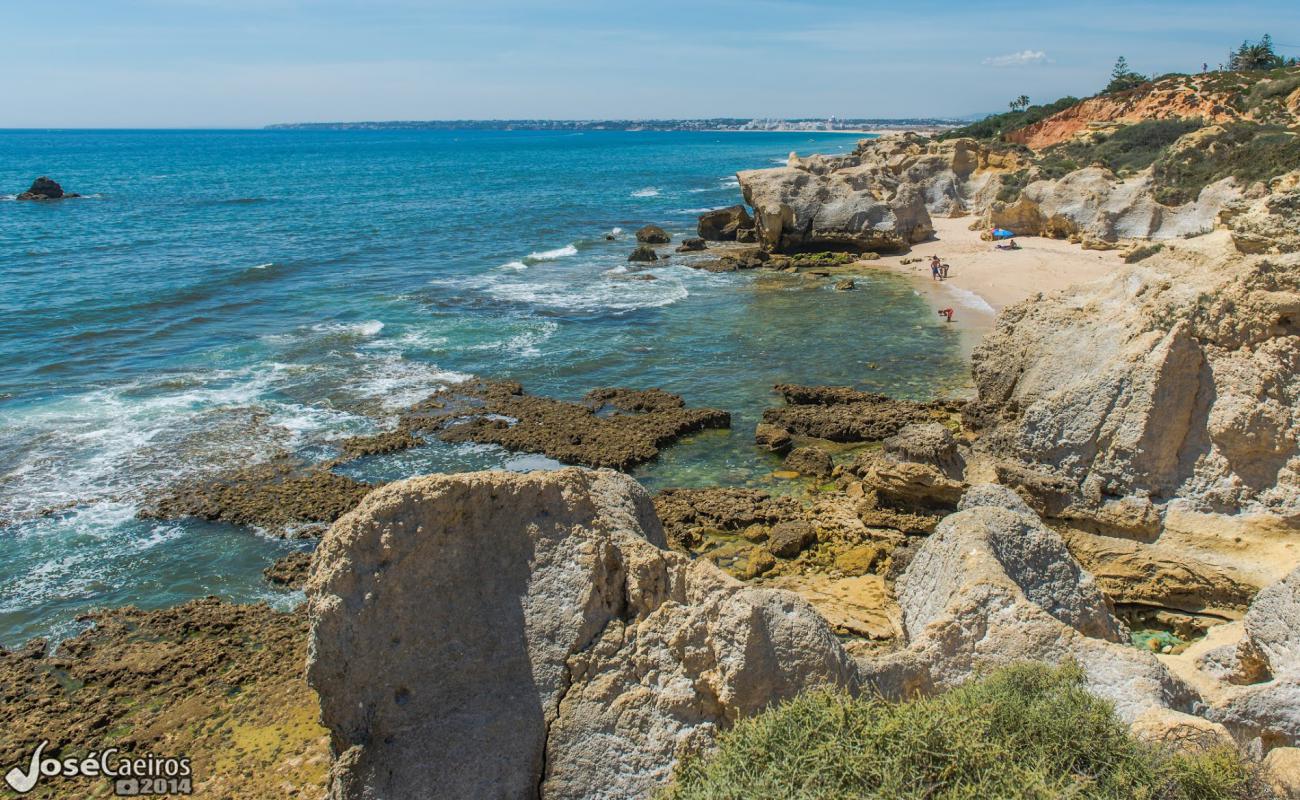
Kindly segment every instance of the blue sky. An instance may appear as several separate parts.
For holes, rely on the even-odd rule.
[[[1096,2],[1082,3],[868,2],[761,0],[622,2],[586,0],[441,2],[398,0],[51,0],[4,3],[0,11],[0,48],[6,63],[0,83],[0,127],[254,127],[278,121],[482,118],[614,118],[737,116],[887,117],[965,114],[1003,109],[1018,94],[1040,101],[1098,90],[1120,53],[1142,72],[1190,71],[1223,60],[1230,46],[1268,31],[1282,44],[1300,44],[1300,2]]]

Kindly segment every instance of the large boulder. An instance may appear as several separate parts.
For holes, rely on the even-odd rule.
[[[1300,178],[1300,172],[1294,172],[1274,182],[1274,191],[1262,198],[1254,200],[1239,200],[1224,206],[1218,220],[1230,230],[1234,245],[1240,252],[1249,254],[1270,253],[1287,253],[1300,251],[1300,189],[1293,186]]]
[[[999,464],[999,477],[1037,499],[1038,509],[1051,515],[1089,519],[1104,527],[1148,536],[1160,528],[1162,506],[1175,498],[1195,512],[1271,512],[1300,522],[1300,361],[1300,255],[1245,257],[1228,253],[1205,255],[1167,250],[1100,280],[1006,308],[972,357],[978,399],[965,408],[966,424],[981,433],[976,448]]]
[[[1120,716],[1130,722],[1154,706],[1190,712],[1194,693],[1165,670],[1154,657],[1123,644],[1127,633],[1112,616],[1093,578],[1072,557],[1058,534],[1040,523],[1015,493],[989,487],[971,490],[962,510],[946,518],[920,548],[896,584],[910,659],[924,666],[927,683],[940,689],[956,685],[985,669],[1019,661],[1076,662],[1084,669],[1089,690],[1113,702]]]
[[[734,721],[817,685],[856,689],[858,671],[822,618],[796,594],[746,587],[708,564],[669,551],[649,497],[635,481],[618,473],[571,468],[548,473],[478,473],[410,479],[376,490],[358,509],[337,523],[321,542],[307,588],[313,629],[307,679],[317,691],[336,752],[330,797],[538,797],[542,798],[649,797],[667,780],[679,756],[710,745],[716,733]]]
[[[741,230],[753,229],[754,221],[743,205],[734,205],[729,207],[705,212],[698,217],[697,230],[699,237],[707,241],[736,241]]]

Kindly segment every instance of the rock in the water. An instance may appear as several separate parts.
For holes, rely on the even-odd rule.
[[[1177,499],[1194,510],[1223,513],[1268,512],[1300,520],[1300,396],[1300,255],[1186,257],[1169,249],[1101,280],[1007,308],[972,356],[978,399],[965,408],[968,426],[981,432],[976,448],[1000,461],[999,477],[1022,488],[1053,516],[1079,517],[1117,530],[1150,535],[1161,526],[1160,504]]]
[[[27,191],[17,195],[17,200],[46,200],[81,197],[75,193],[65,193],[59,183],[47,177],[43,176],[35,179]]]
[[[764,410],[763,422],[796,434],[838,442],[862,442],[879,441],[896,434],[907,424],[947,419],[959,408],[958,404],[941,402],[923,403],[892,399],[882,395],[859,391],[845,387],[813,387],[781,384],[774,388],[786,399],[787,406]]]
[[[706,243],[704,239],[696,237],[692,237],[683,240],[677,249],[678,253],[704,251],[706,248]]]
[[[305,582],[310,566],[312,556],[311,552],[295,551],[275,561],[270,567],[263,571],[263,575],[270,583],[292,589],[301,588]]]
[[[656,389],[603,388],[590,391],[581,403],[528,395],[517,382],[483,380],[454,384],[427,398],[402,417],[401,427],[414,431],[435,431],[444,441],[493,443],[511,450],[543,454],[568,464],[626,469],[656,457],[660,448],[691,432],[730,426],[728,411],[686,407],[681,397]]]
[[[855,281],[851,279],[841,279],[835,283],[833,288],[837,291],[850,291],[855,289],[856,287]]]
[[[765,423],[759,423],[755,429],[755,440],[757,445],[770,451],[779,453],[788,450],[793,443],[789,432],[779,427]]]
[[[638,245],[631,254],[626,258],[630,262],[654,262],[660,259],[653,247],[649,245]]]
[[[735,205],[727,208],[713,210],[698,216],[697,231],[700,238],[709,241],[737,241],[740,230],[753,230],[755,223],[743,205]]]
[[[635,236],[637,241],[644,244],[666,244],[670,243],[671,239],[670,235],[660,227],[656,225],[650,224],[643,227],[637,230]]]
[[[794,449],[789,453],[783,464],[784,469],[795,471],[806,477],[823,478],[830,476],[834,465],[831,457],[826,451],[814,446],[807,446]]]
[[[308,589],[313,636],[307,678],[320,695],[322,718],[334,736],[333,798],[428,797],[644,798],[661,789],[680,756],[710,746],[717,732],[743,717],[819,684],[854,689],[857,669],[827,626],[805,601],[790,593],[745,587],[710,565],[661,549],[665,541],[647,494],[634,480],[615,473],[568,469],[549,473],[477,473],[417,478],[381,488],[323,538]]]

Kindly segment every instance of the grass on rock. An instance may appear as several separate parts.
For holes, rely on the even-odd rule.
[[[994,798],[1062,798],[1132,800],[1222,800],[1267,797],[1252,766],[1230,747],[1192,754],[1174,752],[1136,741],[1108,703],[1086,692],[1079,668],[1026,664],[1005,668],[942,695],[899,703],[852,698],[828,691],[808,693],[767,712],[742,721],[722,737],[716,753],[683,761],[673,785],[664,793],[665,800],[839,800],[853,798],[888,800],[984,800]]]

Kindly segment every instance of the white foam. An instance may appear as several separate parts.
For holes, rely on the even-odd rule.
[[[955,297],[957,304],[976,311],[989,314],[994,314],[995,310],[984,298],[972,291],[950,285],[945,285],[946,290]]]
[[[625,311],[666,306],[679,302],[689,296],[689,292],[680,280],[674,278],[652,281],[627,281],[573,284],[543,283],[539,282],[503,283],[487,287],[486,291],[499,299],[560,310],[593,312],[604,311]]]
[[[609,231],[610,235],[619,236],[624,232],[622,228],[616,226]]]
[[[334,335],[356,336],[368,338],[378,335],[385,327],[383,322],[378,320],[368,320],[357,323],[321,323],[311,326],[312,331]]]
[[[275,265],[273,262],[266,262],[268,263],[259,264],[252,267],[252,269],[260,270],[269,268]]]
[[[655,187],[644,187],[631,193],[631,197],[644,198],[655,197],[660,195],[660,190]]]
[[[521,271],[527,269],[528,265],[521,261],[511,261],[501,266],[499,269]]]
[[[570,244],[563,247],[550,250],[530,253],[526,258],[525,261],[539,262],[552,261],[575,255],[579,252],[574,244]]]
[[[726,189],[739,188],[739,181],[734,178],[727,178],[722,180],[720,184],[719,183],[720,188]]]

